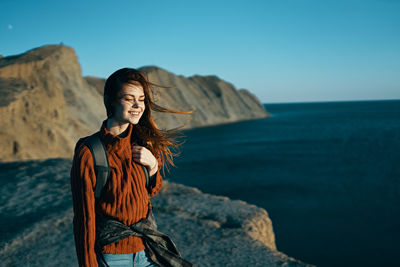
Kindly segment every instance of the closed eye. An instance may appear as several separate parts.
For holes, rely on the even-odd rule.
[[[134,99],[136,98],[128,97],[123,97],[122,99],[125,101],[130,102],[134,102]],[[144,99],[139,99],[139,101],[143,101],[142,102],[146,99],[142,98]]]

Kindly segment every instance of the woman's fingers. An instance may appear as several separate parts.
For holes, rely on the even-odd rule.
[[[142,146],[134,145],[132,148],[133,160],[134,160],[144,165],[150,166],[152,162],[152,157],[154,157],[151,152],[151,151],[146,148]]]

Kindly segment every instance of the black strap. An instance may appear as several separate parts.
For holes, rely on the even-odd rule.
[[[89,148],[91,152],[93,158],[95,169],[96,179],[97,179],[95,191],[95,198],[100,198],[102,190],[106,183],[108,179],[110,174],[110,170],[108,158],[105,147],[100,138],[98,132],[85,139],[85,143]],[[143,164],[142,166],[146,179],[146,187],[149,193],[149,176],[147,168]]]
[[[88,137],[85,141],[91,152],[93,158],[95,169],[96,178],[97,182],[96,181],[95,197],[98,198],[100,197],[102,190],[108,179],[110,172],[109,164],[108,159],[105,148],[98,135],[98,132]]]

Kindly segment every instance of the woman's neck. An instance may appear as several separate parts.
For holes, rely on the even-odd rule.
[[[124,133],[127,129],[129,125],[129,123],[125,122],[122,123],[112,118],[108,118],[110,119],[107,119],[106,126],[107,130],[112,134],[116,136],[119,136]]]

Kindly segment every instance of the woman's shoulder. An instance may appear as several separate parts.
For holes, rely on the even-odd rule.
[[[89,148],[85,142],[84,138],[80,138],[76,144],[72,163],[71,174],[71,181],[89,180],[93,183],[95,183],[94,170],[94,163],[93,158],[91,152]]]
[[[74,158],[84,159],[89,160],[92,156],[91,157],[91,152],[89,146],[87,142],[90,136],[85,136],[87,137],[80,138],[77,142],[75,146],[74,153]]]

